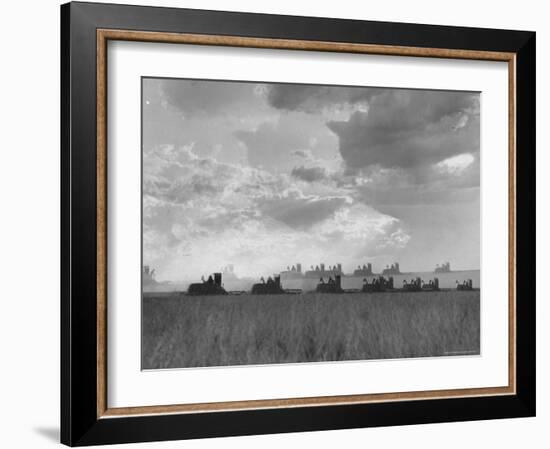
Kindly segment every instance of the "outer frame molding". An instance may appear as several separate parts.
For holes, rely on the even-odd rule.
[[[280,39],[273,39],[182,33],[165,33],[142,31],[97,29],[97,234],[97,352],[98,356],[97,373],[97,417],[105,417],[169,413],[185,413],[304,406],[320,406],[407,400],[437,399],[454,397],[495,396],[515,393],[515,289],[515,269],[513,244],[515,236],[515,142],[513,138],[515,126],[515,103],[514,99],[515,85],[515,53],[507,52],[394,46]],[[315,51],[389,55],[499,61],[508,63],[510,97],[509,106],[509,179],[509,256],[509,329],[508,386],[459,389],[316,397],[286,398],[267,400],[221,402],[146,406],[139,407],[107,408],[107,367],[106,363],[107,343],[107,302],[106,293],[107,263],[107,231],[106,227],[107,181],[106,171],[107,163],[107,110],[106,106],[107,92],[107,45],[109,41],[124,41],[186,44]]]
[[[69,445],[84,445],[331,429],[529,416],[535,413],[535,33],[528,32],[239,13],[85,3],[71,3],[61,6],[61,153],[61,357],[61,441]],[[509,61],[510,74],[510,199],[513,206],[510,218],[510,318],[510,383],[504,390],[441,392],[426,392],[422,395],[391,394],[343,400],[316,398],[296,404],[296,400],[282,400],[277,403],[186,407],[154,407],[147,410],[107,409],[104,349],[106,313],[105,304],[105,219],[106,192],[105,177],[105,109],[104,46],[107,39],[115,39],[301,49]]]

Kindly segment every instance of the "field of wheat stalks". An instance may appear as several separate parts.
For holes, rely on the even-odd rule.
[[[472,354],[480,354],[480,292],[441,291],[436,292],[360,294],[328,294],[215,296],[193,297],[188,296],[144,297],[142,307],[142,369],[151,369],[261,364],[358,360]]]

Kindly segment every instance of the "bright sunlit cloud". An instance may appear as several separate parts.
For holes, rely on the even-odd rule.
[[[469,153],[459,154],[459,155],[448,158],[436,164],[436,167],[441,171],[451,174],[457,174],[463,172],[467,168],[473,163],[475,159],[473,155]]]

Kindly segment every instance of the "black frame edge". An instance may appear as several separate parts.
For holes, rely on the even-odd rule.
[[[70,31],[70,4],[61,5],[60,14],[61,31],[60,38],[60,72],[61,76],[60,83],[60,141],[61,145],[60,164],[60,172],[61,176],[60,185],[61,200],[60,217],[60,290],[61,294],[60,315],[61,328],[60,333],[61,354],[60,365],[60,441],[65,444],[71,444],[71,421],[72,409],[71,405],[70,368],[70,251],[70,132]]]
[[[96,312],[97,296],[96,273],[96,112],[96,86],[95,25],[81,4],[69,3],[61,6],[61,57],[61,223],[61,382],[61,442],[71,446],[77,445],[82,436],[97,423],[97,351]]]
[[[535,95],[535,33],[529,32],[302,17],[77,2],[61,5],[61,352],[61,443],[71,446],[292,432],[535,416],[536,407],[535,382]],[[517,127],[517,296],[517,395],[447,399],[282,409],[106,418],[96,419],[96,365],[96,193],[95,189],[96,127],[95,32],[97,28],[109,28],[238,35],[256,37],[325,40],[515,52],[517,56]]]
[[[517,348],[516,362],[517,396],[529,412],[529,416],[535,416],[536,412],[536,172],[535,168],[536,156],[536,33],[530,31],[524,44],[517,50],[516,63],[516,173],[517,178],[516,227],[516,316],[517,328],[516,332]]]

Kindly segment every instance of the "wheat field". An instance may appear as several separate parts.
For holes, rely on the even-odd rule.
[[[437,292],[357,294],[327,294],[214,296],[193,297],[181,295],[144,296],[142,306],[142,369],[152,369],[284,363],[336,361],[480,354],[480,291],[442,291]]]

